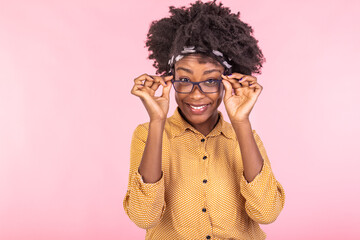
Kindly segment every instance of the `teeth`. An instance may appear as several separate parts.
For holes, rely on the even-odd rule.
[[[198,106],[194,106],[190,105],[191,108],[198,110],[203,108],[207,105]]]

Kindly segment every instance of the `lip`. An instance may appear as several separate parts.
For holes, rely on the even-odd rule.
[[[212,104],[208,102],[207,103],[203,103],[195,102],[194,103],[188,102],[183,102],[186,104],[194,106],[199,106],[208,105]]]
[[[197,115],[203,114],[208,108],[209,108],[210,104],[202,104],[196,103],[198,104],[193,104],[185,103],[186,106],[190,113]]]

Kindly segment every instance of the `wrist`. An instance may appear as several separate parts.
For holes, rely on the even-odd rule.
[[[150,122],[157,123],[163,123],[165,122],[167,118],[167,114],[165,113],[163,114],[149,114],[150,120]]]
[[[251,124],[249,120],[246,120],[242,121],[236,121],[238,122],[232,121],[231,123],[236,133],[237,132],[243,132],[241,133],[248,131],[248,130],[252,130]]]
[[[161,126],[163,127],[165,125],[166,119],[150,119],[149,125],[152,126]]]
[[[233,126],[237,126],[250,125],[250,121],[249,118],[245,118],[245,119],[238,120],[234,120],[230,119],[230,121]]]

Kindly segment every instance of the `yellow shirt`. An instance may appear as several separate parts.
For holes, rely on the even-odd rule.
[[[173,116],[167,119],[163,136],[162,159],[162,177],[157,183],[144,183],[138,171],[147,138],[149,123],[139,125],[134,132],[131,144],[130,163],[130,170],[128,188],[123,204],[126,213],[137,226],[146,230],[145,240],[205,239],[265,239],[266,235],[259,227],[259,223],[266,224],[273,222],[278,216],[284,205],[285,197],[283,188],[274,176],[263,144],[257,133],[253,130],[254,137],[264,161],[263,169],[249,184],[243,175],[243,168],[240,148],[234,131],[231,125],[223,120],[221,113],[219,121],[215,127],[208,135],[204,136],[183,119],[177,109]]]

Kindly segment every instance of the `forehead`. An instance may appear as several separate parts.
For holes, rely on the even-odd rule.
[[[191,54],[182,58],[182,59],[175,63],[175,68],[179,67],[180,66],[185,66],[191,68],[199,68],[197,67],[206,68],[210,68],[217,69],[222,71],[225,69],[224,68],[219,62],[212,58],[204,55],[198,54]]]

